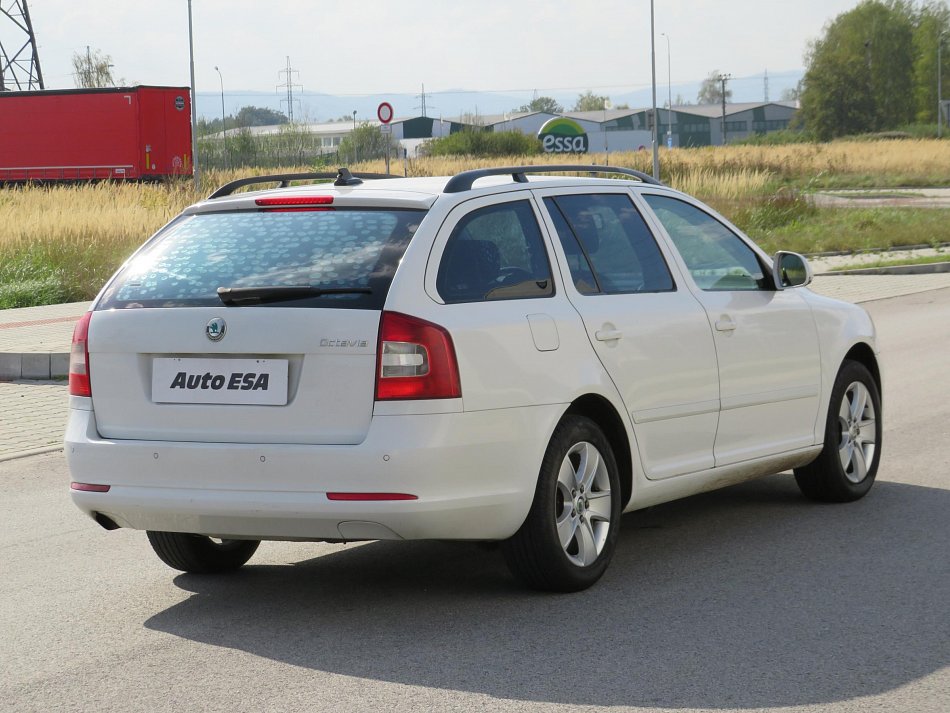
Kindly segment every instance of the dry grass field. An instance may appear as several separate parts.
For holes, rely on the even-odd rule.
[[[735,146],[661,151],[661,175],[665,182],[709,202],[770,250],[780,247],[807,252],[950,241],[947,211],[914,211],[905,209],[815,210],[802,195],[819,188],[947,185],[950,181],[950,141],[921,140],[917,141],[861,141],[779,146]],[[111,184],[8,187],[0,190],[0,308],[91,298],[124,258],[148,236],[184,208],[233,178],[262,173],[308,171],[309,166],[283,169],[210,172],[202,175],[203,190],[196,192],[191,181],[168,184]],[[392,173],[413,175],[450,175],[466,169],[498,165],[551,163],[548,156],[512,157],[498,159],[434,158],[392,162]],[[554,159],[560,163],[610,163],[650,172],[653,157],[646,151]],[[355,171],[383,172],[385,163],[376,160],[351,167]]]

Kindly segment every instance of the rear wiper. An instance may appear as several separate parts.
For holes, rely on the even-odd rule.
[[[372,294],[372,289],[358,287],[324,288],[313,286],[275,285],[271,286],[227,287],[218,287],[216,293],[225,305],[234,305],[246,303],[260,303],[284,301],[318,296],[344,294]]]

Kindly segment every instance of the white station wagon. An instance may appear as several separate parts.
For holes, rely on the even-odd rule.
[[[605,572],[615,547],[623,513],[790,468],[807,498],[843,502],[863,497],[874,481],[881,449],[881,381],[872,322],[863,309],[809,292],[810,270],[803,256],[782,251],[771,259],[723,217],[690,197],[630,169],[590,165],[590,175],[625,175],[625,180],[550,175],[579,171],[577,166],[487,168],[441,178],[361,178],[341,169],[333,183],[312,183],[325,174],[271,176],[232,182],[175,219],[144,244],[110,280],[75,329],[70,370],[70,416],[65,440],[74,503],[103,527],[144,529],[157,555],[171,567],[194,573],[224,572],[244,565],[263,540],[322,541],[437,539],[499,541],[513,573],[532,588],[569,592],[589,587]],[[270,190],[235,192],[239,187],[280,182]]]

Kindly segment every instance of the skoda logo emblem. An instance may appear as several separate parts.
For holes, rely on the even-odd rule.
[[[224,319],[220,318],[215,318],[208,322],[205,330],[207,338],[214,342],[220,341],[225,335],[227,327]]]

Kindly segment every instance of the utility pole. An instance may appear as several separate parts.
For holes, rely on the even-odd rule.
[[[673,119],[672,104],[671,81],[671,61],[670,38],[665,32],[660,34],[666,38],[668,53],[668,111],[667,134],[667,144],[668,148],[672,148],[672,123]]]
[[[731,74],[720,74],[717,78],[721,85],[721,93],[722,111],[721,115],[722,133],[722,142],[724,146],[727,142],[726,117],[726,103],[727,99],[726,92],[726,82],[731,78]]]
[[[650,7],[651,37],[651,61],[652,83],[652,98],[653,120],[652,136],[653,154],[653,177],[659,181],[660,175],[658,144],[658,122],[657,101],[656,78],[655,43],[655,27],[654,0],[651,0]]]
[[[286,79],[285,83],[277,85],[277,90],[286,89],[286,99],[282,99],[281,103],[287,102],[287,114],[290,124],[294,124],[294,101],[300,101],[294,99],[294,88],[302,89],[303,85],[294,83],[293,78],[293,74],[299,75],[299,71],[292,69],[290,58],[286,56],[286,69],[278,71],[278,75],[286,74]]]
[[[192,163],[194,180],[194,184],[196,192],[200,190],[200,183],[197,144],[197,122],[194,55],[193,30],[192,7],[192,0],[188,0],[188,32],[189,44],[191,95],[191,117],[192,149]]]
[[[764,102],[769,104],[769,79],[767,70],[766,68],[764,78]]]
[[[223,83],[223,76],[218,66],[216,64],[214,68],[219,75],[220,84],[222,127],[222,143],[224,147],[225,163],[225,168],[230,168],[230,160],[229,149],[227,143],[225,104],[224,88]]]
[[[943,116],[942,95],[942,49],[943,39],[947,31],[941,31],[938,36],[937,59],[937,134],[938,138],[942,137]]]

